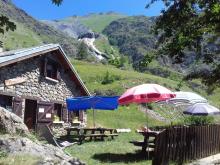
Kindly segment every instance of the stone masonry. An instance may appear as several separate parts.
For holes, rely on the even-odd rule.
[[[33,58],[17,63],[17,64],[0,68],[0,86],[4,86],[4,89],[5,92],[11,92],[17,95],[18,96],[28,96],[35,97],[42,100],[46,101],[50,101],[52,100],[65,102],[66,97],[80,96],[80,91],[70,78],[69,74],[65,73],[61,68],[60,74],[62,79],[57,82],[52,81],[45,78],[40,72],[41,72],[41,68],[40,68],[43,56],[41,57]],[[5,86],[4,85],[4,81],[9,79],[18,78],[16,77],[26,78],[26,82],[12,86]]]

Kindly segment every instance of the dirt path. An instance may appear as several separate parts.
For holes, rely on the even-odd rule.
[[[213,155],[202,159],[200,159],[188,164],[189,165],[220,165],[220,154],[215,154],[217,155]]]

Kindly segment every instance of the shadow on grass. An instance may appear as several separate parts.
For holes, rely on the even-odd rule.
[[[137,162],[145,160],[150,160],[152,159],[152,152],[149,152],[149,159],[148,158],[148,153],[139,151],[136,151],[136,153],[127,153],[123,154],[117,153],[107,153],[95,154],[93,155],[93,159],[95,159],[105,163],[114,163],[121,162],[128,163]]]

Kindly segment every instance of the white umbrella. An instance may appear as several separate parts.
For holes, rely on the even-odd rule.
[[[217,108],[206,103],[197,103],[195,104],[190,106],[183,112],[184,114],[195,115],[202,115],[200,116],[213,115],[220,114],[220,110]]]
[[[191,92],[186,92],[180,91],[178,92],[173,92],[177,95],[175,96],[177,97],[169,99],[168,102],[169,103],[177,105],[186,104],[204,103],[207,103],[208,102],[207,99],[206,99],[203,97],[195,93]]]

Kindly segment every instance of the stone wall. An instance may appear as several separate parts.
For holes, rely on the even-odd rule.
[[[27,96],[36,97],[42,100],[47,101],[55,100],[56,101],[63,101],[65,102],[66,97],[80,96],[80,89],[77,89],[76,85],[74,83],[70,78],[69,74],[65,73],[61,70],[60,75],[61,73],[61,80],[57,82],[52,81],[47,79],[40,73],[41,71],[41,66],[42,58],[45,58],[43,57],[39,57],[35,58],[32,58],[18,63],[14,65],[4,67],[0,68],[0,90],[6,91],[7,92],[11,92],[17,95],[18,96]],[[5,86],[4,84],[5,80],[13,79],[18,77],[26,79],[26,81],[20,84],[18,84],[10,86]],[[57,59],[53,59],[56,60],[57,62]],[[50,53],[49,56],[51,56]]]

